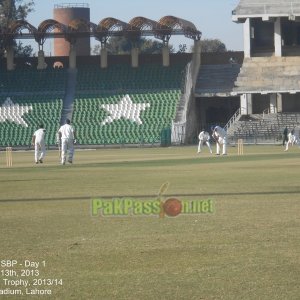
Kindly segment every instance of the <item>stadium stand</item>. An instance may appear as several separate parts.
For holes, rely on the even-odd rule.
[[[162,130],[171,126],[172,121],[175,115],[177,102],[180,97],[180,90],[166,90],[159,92],[132,92],[128,94],[129,97],[134,104],[147,103],[148,107],[140,113],[141,125],[133,120],[132,111],[126,112],[126,107],[122,108],[125,117],[113,120],[104,124],[102,123],[110,115],[103,109],[103,105],[116,105],[124,98],[125,94],[113,94],[87,95],[83,97],[77,97],[75,101],[73,118],[73,122],[76,126],[79,143],[84,144],[151,144],[159,142]]]
[[[0,77],[1,82],[0,93],[0,138],[1,146],[29,146],[33,132],[37,129],[39,124],[43,123],[47,131],[46,138],[46,144],[53,145],[56,141],[56,134],[59,124],[62,107],[66,76],[65,75],[65,70],[61,69],[52,69],[40,71],[28,69],[21,69],[13,71],[2,71]]]
[[[130,65],[122,64],[113,65],[106,69],[101,69],[97,66],[90,65],[90,66],[79,67],[77,78],[77,85],[76,87],[77,91],[94,90],[99,91],[125,89],[125,90],[138,89],[140,90],[145,89],[165,89],[180,88],[181,84],[181,73],[184,67],[182,64],[176,64],[169,67],[163,67],[159,64],[146,64],[142,65],[137,68],[132,68]]]
[[[104,70],[94,66],[87,66],[79,68],[77,76],[76,97],[74,102],[73,123],[77,129],[79,144],[101,144],[105,145],[110,144],[150,144],[159,143],[161,139],[161,133],[166,128],[170,128],[176,113],[176,108],[180,98],[181,90],[182,77],[184,73],[185,64],[174,64],[169,67],[164,67],[158,64],[144,64],[137,68],[133,68],[129,65],[123,64],[114,65]],[[126,107],[122,108],[124,112],[125,116],[115,119],[103,124],[104,119],[109,118],[109,112],[103,108],[107,105],[117,105],[127,94],[134,105],[146,103],[150,105],[140,112],[140,117],[141,123],[136,122],[132,116],[134,112],[126,111]]]
[[[198,74],[195,92],[198,96],[208,96],[220,94],[230,94],[234,88],[234,84],[240,71],[241,64],[233,63],[235,64],[229,64],[207,65],[202,65],[200,69]]]
[[[299,128],[300,124],[300,113],[277,113],[275,114],[259,114],[245,115],[240,117],[228,131],[228,136],[230,141],[234,141],[237,139],[241,138],[251,143],[272,143],[281,142],[283,130],[286,126],[290,132],[294,128]]]
[[[46,129],[46,144],[51,145],[55,144],[56,140],[56,132],[58,128],[62,105],[62,98],[44,95],[32,95],[28,96],[15,96],[13,102],[13,107],[30,107],[31,109],[21,117],[25,124],[19,124],[8,119],[0,123],[0,134],[1,146],[25,146],[30,145],[33,132],[37,129],[39,124],[43,123]],[[17,112],[13,112],[14,116],[18,114]]]
[[[0,77],[1,82],[0,91],[0,107],[9,106],[5,102],[9,96],[13,102],[10,106],[30,108],[19,117],[21,121],[16,121],[15,117],[9,117],[5,113],[0,119],[0,132],[1,146],[30,146],[31,137],[39,123],[43,123],[48,131],[46,141],[48,145],[54,145],[56,141],[55,133],[60,124],[63,111],[71,111],[71,118],[77,132],[79,143],[83,145],[134,144],[149,144],[160,143],[162,131],[171,127],[181,95],[182,81],[186,62],[174,63],[169,67],[164,67],[159,63],[143,63],[139,68],[132,68],[130,64],[122,63],[113,64],[106,70],[92,64],[80,65],[77,70],[76,83],[74,101],[69,101],[68,106],[64,103],[69,95],[67,82],[70,75],[67,69],[49,69],[38,71],[31,68],[23,68],[12,71],[2,71]],[[109,111],[104,108],[108,105],[117,105],[127,94],[133,106],[142,105],[146,106],[139,112],[130,111],[130,106],[124,116],[103,124],[104,119],[111,117]],[[134,113],[139,119],[134,120]]]
[[[28,69],[24,68],[22,69],[17,69],[13,71],[9,71],[1,70],[0,75],[0,93],[7,93],[11,96],[11,93],[31,93],[44,92],[49,91],[64,92],[65,86],[65,80],[66,78],[64,69],[48,69],[42,70]]]

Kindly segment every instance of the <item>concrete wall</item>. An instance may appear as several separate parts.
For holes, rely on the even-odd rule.
[[[131,65],[131,55],[129,54],[127,55],[108,55],[108,68],[110,64],[111,65],[122,64],[126,64]],[[157,63],[162,64],[162,58],[160,54],[149,55],[141,54],[139,56],[139,65]],[[99,55],[95,56],[77,56],[77,66],[84,65],[96,65],[100,67],[99,63],[100,59]],[[186,64],[190,61],[192,57],[192,53],[176,54],[170,54],[170,65],[180,63]],[[16,65],[16,68],[21,68],[25,67],[25,63],[28,62],[35,68],[37,67],[38,61],[37,57],[31,57],[27,58],[15,57],[14,61]],[[68,67],[69,61],[68,56],[56,56],[47,57],[46,55],[45,60],[48,66],[48,68],[52,67],[55,62],[58,61],[62,62],[65,67]],[[6,58],[0,58],[0,69],[6,69]]]
[[[231,56],[237,59],[240,64],[243,60],[243,52],[227,52],[223,53],[201,53],[201,64],[228,64]],[[182,63],[187,64],[192,58],[192,53],[170,53],[170,65],[177,63]],[[162,63],[162,54],[139,54],[139,65],[150,63]],[[126,63],[131,65],[131,58],[130,54],[126,55],[108,55],[108,66],[114,64]],[[82,56],[77,54],[77,66],[89,64],[99,65],[99,55],[89,56]],[[14,60],[16,67],[24,67],[25,62],[30,62],[35,68],[38,64],[37,57],[21,58],[15,57]],[[68,64],[68,57],[69,53],[66,54],[68,55],[55,57],[56,56],[49,57],[45,56],[45,60],[48,66],[51,67],[55,61],[62,61],[66,67]],[[6,68],[6,59],[1,57],[0,62],[0,68]]]
[[[231,57],[235,59],[238,64],[242,64],[242,63],[244,59],[244,53],[241,51],[228,51],[230,52],[218,53],[201,53],[201,64],[204,65],[213,65],[228,64]]]

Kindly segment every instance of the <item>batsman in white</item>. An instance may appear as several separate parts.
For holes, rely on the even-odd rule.
[[[209,150],[212,155],[212,150],[210,144],[210,136],[208,132],[204,130],[202,130],[199,134],[198,139],[199,137],[198,152],[198,153],[202,153],[201,152],[202,145],[206,144],[209,149]]]
[[[35,164],[42,163],[45,156],[46,151],[45,142],[45,133],[46,131],[43,124],[39,124],[39,129],[34,132],[32,138],[32,144],[35,148]]]
[[[212,135],[216,142],[216,155],[220,155],[220,150],[222,144],[222,155],[227,155],[227,134],[225,130],[219,126],[214,126],[216,127],[212,127]]]
[[[69,119],[66,119],[66,124],[60,127],[60,128],[58,132],[59,138],[61,141],[61,164],[65,165],[66,161],[67,153],[68,151],[68,162],[71,163],[73,162],[74,149],[74,145],[76,142],[76,138],[75,131],[73,127],[70,123],[71,123]]]

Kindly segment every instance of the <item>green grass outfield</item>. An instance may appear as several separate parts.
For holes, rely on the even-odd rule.
[[[13,152],[13,168],[5,168],[5,153],[0,151],[0,290],[13,292],[19,289],[25,294],[25,286],[4,285],[9,280],[28,280],[31,285],[27,289],[51,290],[52,296],[22,295],[0,296],[4,299],[159,299],[281,299],[299,299],[300,291],[300,148],[294,147],[288,152],[284,152],[282,146],[244,146],[244,156],[237,156],[237,149],[229,146],[229,153],[226,157],[210,155],[205,147],[201,155],[196,155],[196,147],[185,147],[130,149],[106,149],[75,152],[75,164],[63,166],[58,164],[58,152],[49,151],[43,165],[33,165],[33,152]],[[116,198],[128,198],[144,201],[155,200],[161,186],[166,182],[170,184],[162,198],[175,197],[181,200],[197,201],[208,200],[213,201],[214,213],[182,214],[176,217],[140,216],[91,216],[91,199],[99,198],[109,200]],[[27,261],[40,263],[37,269],[32,266],[24,266]],[[9,267],[7,260],[17,260],[17,266]]]

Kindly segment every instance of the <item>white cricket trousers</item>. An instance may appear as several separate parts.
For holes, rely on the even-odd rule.
[[[46,151],[45,143],[43,142],[36,142],[35,145],[35,162],[38,162],[39,160],[43,160],[43,159],[45,155]]]
[[[220,142],[216,143],[216,154],[220,154],[220,145],[222,145],[222,154],[225,155],[227,154],[227,138],[225,137],[223,138],[219,138],[218,141]]]
[[[74,149],[74,140],[72,139],[62,139],[61,142],[62,143],[61,147],[61,162],[63,165],[66,161],[67,153],[68,151],[68,161],[71,162],[73,161]]]
[[[198,153],[200,153],[202,149],[203,141],[204,140],[199,140],[198,149]],[[209,149],[210,153],[212,153],[212,151],[209,141],[205,141],[206,144]]]

